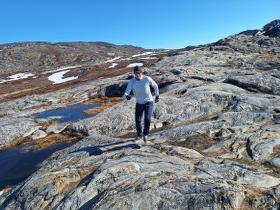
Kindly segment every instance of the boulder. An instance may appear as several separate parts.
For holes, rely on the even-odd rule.
[[[57,134],[63,132],[66,128],[67,130],[68,125],[60,124],[55,124],[57,123],[53,124],[52,124],[49,126],[48,127],[46,130],[46,133],[53,133]]]
[[[41,130],[38,130],[34,132],[31,137],[33,137],[31,138],[35,140],[38,139],[43,138],[47,136],[47,133],[45,131]]]

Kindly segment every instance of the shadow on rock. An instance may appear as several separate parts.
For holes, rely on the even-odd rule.
[[[103,150],[101,148],[107,147],[109,146],[116,145],[116,143],[112,143],[114,144],[109,144],[97,146],[83,148],[79,150],[73,151],[72,153],[80,152],[84,151],[88,153],[89,153],[90,156],[94,155],[94,156],[103,154],[105,152],[117,151],[119,150],[132,148],[130,149],[139,149],[140,147],[139,145],[134,143],[123,145],[117,146]],[[119,144],[118,142],[117,144]]]
[[[84,205],[79,208],[79,210],[85,210],[92,209],[95,205],[96,204],[100,201],[100,199],[105,193],[105,191],[104,191],[100,193],[93,198],[86,202]]]

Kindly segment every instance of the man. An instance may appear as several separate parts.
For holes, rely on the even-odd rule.
[[[134,78],[133,78],[129,81],[124,95],[127,100],[131,100],[130,92],[133,91],[136,97],[135,119],[137,134],[136,140],[140,139],[143,135],[143,139],[145,143],[147,142],[148,138],[151,120],[151,119],[153,112],[153,98],[150,89],[150,84],[154,88],[156,97],[155,98],[155,102],[156,104],[159,100],[159,91],[158,86],[154,80],[151,77],[143,75],[143,71],[141,70],[139,66],[135,66],[134,69]],[[145,116],[144,121],[144,130],[142,133],[141,118],[142,120],[143,111]]]

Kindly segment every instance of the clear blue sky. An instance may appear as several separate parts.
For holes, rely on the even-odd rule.
[[[70,41],[104,41],[119,44],[131,44],[148,48],[178,48],[190,45],[202,44],[212,42],[229,35],[237,33],[247,29],[253,29],[260,28],[265,24],[275,19],[280,19],[280,0],[169,0],[40,0],[1,0],[0,25],[0,43],[7,43],[23,41],[49,41],[53,42]]]

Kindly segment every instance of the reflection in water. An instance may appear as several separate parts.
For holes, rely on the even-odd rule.
[[[90,109],[99,107],[99,105],[97,104],[86,105],[82,103],[77,103],[79,104],[76,104],[60,108],[52,110],[44,111],[46,112],[37,113],[35,117],[38,119],[42,118],[45,119],[52,117],[61,117],[59,120],[60,123],[68,122],[72,122],[87,118],[93,116],[84,112],[84,111]]]
[[[36,171],[38,164],[40,163],[53,153],[56,151],[72,145],[74,143],[60,143],[45,149],[34,151],[27,151],[20,147],[15,148],[3,151],[0,152],[0,164],[1,168],[0,173],[0,190],[9,185],[13,185],[17,184],[25,179],[35,171]]]

